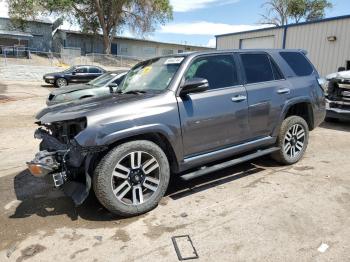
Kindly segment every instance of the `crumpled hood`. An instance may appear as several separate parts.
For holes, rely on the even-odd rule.
[[[344,71],[333,73],[331,74],[326,76],[327,81],[328,80],[337,78],[335,79],[350,79],[350,70],[348,71]]]
[[[80,118],[95,114],[106,109],[111,110],[124,104],[136,101],[141,100],[155,96],[155,93],[149,93],[145,94],[115,94],[107,96],[90,98],[90,99],[79,100],[66,103],[63,103],[47,107],[42,110],[36,115],[36,119],[40,121],[42,124],[68,120]]]
[[[76,85],[71,85],[64,87],[58,88],[58,89],[51,92],[51,94],[56,96],[57,95],[65,94],[80,90],[84,89],[95,88],[97,87],[91,85],[85,84],[74,84]]]

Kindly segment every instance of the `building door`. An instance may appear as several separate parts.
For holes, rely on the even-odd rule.
[[[111,54],[117,55],[118,54],[118,50],[117,45],[116,43],[112,43],[111,46]]]

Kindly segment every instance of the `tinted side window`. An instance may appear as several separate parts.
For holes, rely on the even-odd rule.
[[[78,73],[87,73],[88,71],[86,67],[80,67],[76,69],[75,72]]]
[[[100,73],[101,72],[98,68],[92,67],[89,68],[89,73]]]
[[[241,57],[244,68],[247,81],[248,84],[261,82],[270,81],[274,80],[274,76],[270,61],[268,55],[264,54],[241,54]]]
[[[279,52],[282,57],[288,64],[297,76],[306,76],[312,74],[313,70],[312,66],[310,64],[302,53],[296,52]]]
[[[124,79],[126,75],[126,74],[122,76],[123,77],[118,78],[112,82],[118,85],[122,84],[121,83]]]
[[[196,59],[191,65],[185,75],[186,80],[194,78],[204,78],[208,80],[210,89],[214,89],[226,87],[234,86],[238,84],[237,72],[235,63],[232,55],[214,55],[212,56],[208,56]]]

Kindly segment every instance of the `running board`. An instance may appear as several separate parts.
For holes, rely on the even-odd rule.
[[[233,159],[222,163],[207,167],[201,169],[181,176],[181,179],[186,181],[205,175],[209,173],[227,168],[253,159],[272,153],[279,150],[278,146],[266,149],[257,151],[248,155]]]

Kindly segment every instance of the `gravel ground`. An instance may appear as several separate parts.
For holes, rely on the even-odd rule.
[[[98,202],[92,194],[82,206],[77,207],[59,191],[51,188],[45,181],[28,175],[24,163],[32,159],[39,143],[33,139],[35,113],[45,105],[44,100],[51,89],[36,82],[0,82],[0,180],[0,261],[173,261],[178,261],[171,238],[180,235],[190,235],[199,256],[198,261],[350,261],[350,157],[350,123],[325,123],[311,133],[309,147],[303,160],[294,166],[280,166],[267,157],[211,174],[189,182],[184,182],[174,177],[166,196],[155,210],[145,215],[129,219],[123,219],[110,215]],[[188,254],[189,248],[181,247],[182,252]]]

